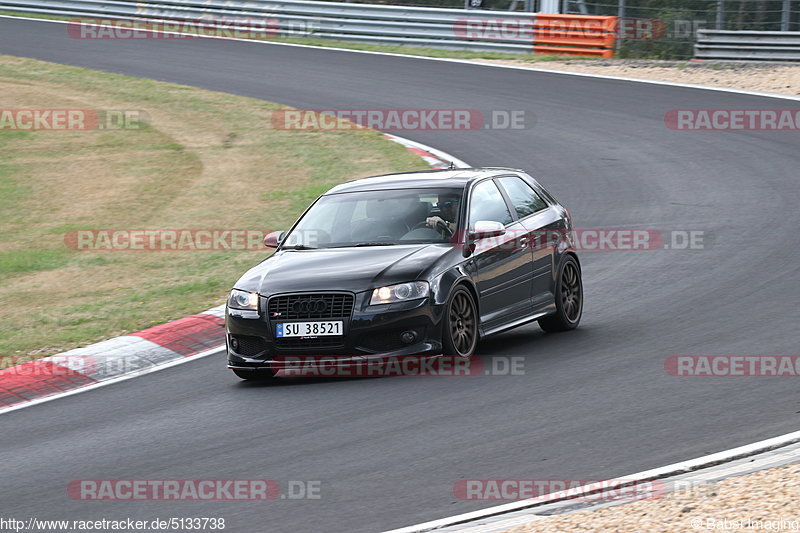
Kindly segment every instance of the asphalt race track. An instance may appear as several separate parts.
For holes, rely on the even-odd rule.
[[[346,52],[218,40],[82,41],[69,38],[65,25],[0,19],[0,52],[267,99],[302,108],[437,108],[525,110],[536,115],[536,124],[529,129],[397,133],[451,153],[475,165],[521,167],[540,179],[570,210],[579,228],[622,228],[704,231],[704,249],[583,252],[586,301],[582,326],[577,332],[547,336],[534,324],[489,339],[478,348],[486,365],[499,356],[524,356],[525,375],[458,378],[404,378],[298,381],[275,387],[245,385],[225,369],[222,353],[132,380],[0,416],[0,515],[59,519],[225,517],[228,531],[376,532],[498,504],[456,500],[452,485],[461,478],[597,479],[621,476],[797,430],[800,408],[796,381],[789,378],[683,378],[666,375],[663,360],[672,355],[797,354],[799,345],[800,248],[800,138],[796,132],[689,132],[668,130],[662,117],[670,109],[732,108],[739,109],[800,108],[800,102],[693,89]],[[257,478],[321,481],[320,499],[253,503],[132,502],[80,502],[68,498],[65,487],[72,479]]]

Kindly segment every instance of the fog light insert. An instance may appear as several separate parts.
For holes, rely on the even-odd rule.
[[[400,340],[405,344],[410,344],[416,341],[417,337],[417,333],[412,330],[404,331],[400,336]]]
[[[237,338],[232,336],[230,339],[230,345],[232,350],[236,352],[240,351],[239,350],[239,342]]]

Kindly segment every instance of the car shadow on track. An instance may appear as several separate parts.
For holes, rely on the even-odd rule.
[[[478,354],[494,353],[501,354],[508,352],[520,352],[537,350],[543,347],[550,348],[557,345],[569,344],[575,339],[582,341],[589,335],[593,333],[595,329],[582,325],[574,330],[555,333],[547,333],[543,331],[534,323],[518,327],[481,340],[477,348]]]

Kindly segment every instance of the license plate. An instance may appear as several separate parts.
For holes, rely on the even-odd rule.
[[[313,322],[301,322],[279,323],[276,326],[276,337],[282,338],[285,337],[306,337],[329,336],[339,336],[343,335],[342,321],[317,321]]]

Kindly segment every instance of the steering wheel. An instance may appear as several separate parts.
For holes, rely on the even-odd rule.
[[[453,230],[446,225],[442,222],[437,222],[436,229],[440,229],[449,237],[453,235]],[[418,229],[424,227],[430,228],[426,221],[421,221],[415,225],[412,229]]]

